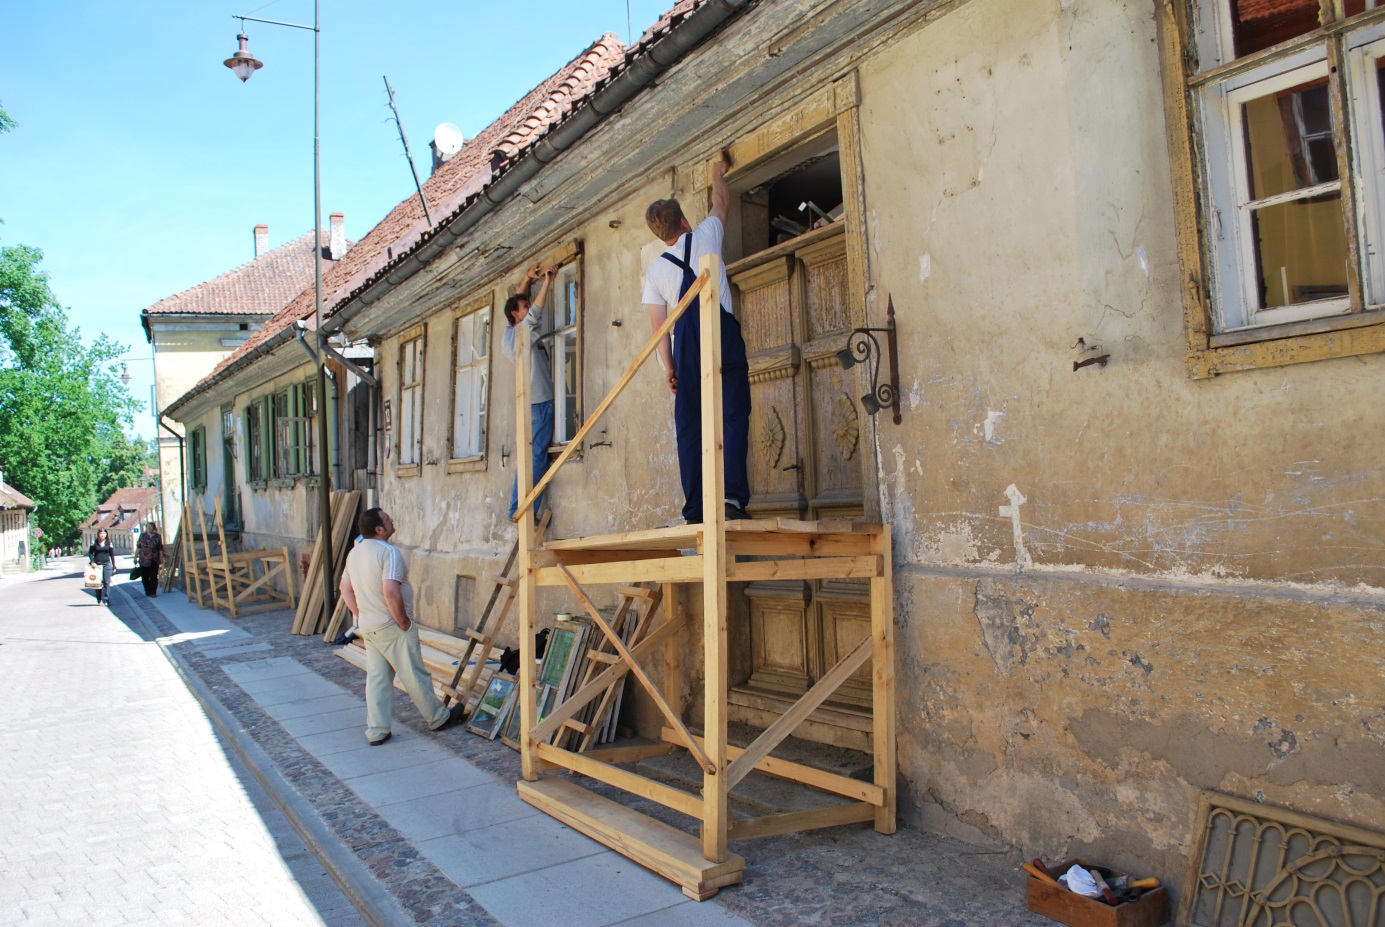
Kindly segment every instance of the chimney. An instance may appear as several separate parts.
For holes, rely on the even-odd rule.
[[[347,251],[346,238],[344,228],[344,213],[335,212],[330,214],[330,236],[327,256],[334,261],[340,261]]]
[[[269,251],[268,224],[258,224],[254,226],[254,257],[258,258]]]

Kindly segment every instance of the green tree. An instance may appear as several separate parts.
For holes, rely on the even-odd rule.
[[[79,330],[70,327],[49,286],[47,274],[39,269],[42,252],[23,245],[0,247],[0,461],[4,461],[7,480],[39,503],[33,519],[48,538],[70,540],[99,501],[98,490],[120,444],[113,436],[130,423],[139,406],[110,368],[124,349],[101,334],[90,347],[82,343]]]
[[[104,500],[120,488],[152,485],[145,478],[145,468],[158,469],[156,444],[151,440],[136,438],[132,440],[121,430],[102,426],[99,437],[101,444],[99,454],[102,470],[96,493],[98,500]]]

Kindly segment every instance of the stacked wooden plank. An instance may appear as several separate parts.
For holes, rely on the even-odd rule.
[[[293,634],[306,635],[323,633],[330,619],[338,616],[326,616],[322,584],[323,562],[323,529],[320,527],[292,628]],[[331,495],[331,542],[333,575],[332,580],[333,588],[338,587],[344,563],[347,542],[356,533],[356,523],[361,494],[356,491],[334,491]]]
[[[171,545],[166,548],[165,557],[161,567],[161,575],[159,581],[159,589],[166,594],[172,590],[177,573],[183,566],[183,559],[182,554],[184,537],[191,526],[181,523]]]

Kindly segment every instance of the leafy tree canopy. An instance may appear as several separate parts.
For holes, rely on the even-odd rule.
[[[39,269],[42,253],[23,245],[0,247],[0,456],[8,481],[39,504],[32,517],[47,538],[69,540],[104,495],[99,495],[114,468],[122,476],[140,471],[123,430],[139,407],[110,368],[125,350],[102,334],[88,348],[53,297],[46,274]],[[124,485],[138,485],[137,478]]]

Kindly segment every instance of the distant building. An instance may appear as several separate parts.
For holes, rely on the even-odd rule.
[[[124,488],[115,491],[82,526],[84,552],[94,542],[97,532],[103,528],[107,530],[110,541],[118,554],[133,554],[141,530],[146,521],[154,516],[158,492],[154,487]]]
[[[0,572],[27,572],[30,568],[30,554],[33,541],[30,535],[29,513],[36,508],[36,504],[26,496],[4,482],[3,471],[0,471]]]
[[[279,247],[270,250],[268,225],[254,226],[254,259],[230,271],[156,303],[141,312],[141,322],[154,354],[156,412],[161,411],[206,376],[314,281],[313,232],[308,232]],[[184,470],[179,439],[161,427],[159,435],[159,466],[154,478],[162,477],[162,513],[170,533],[177,528],[181,512]],[[324,268],[329,268],[344,255],[351,243],[345,238],[343,213],[333,213],[322,237]],[[229,457],[235,453],[229,445],[220,450]],[[227,511],[227,519],[235,522],[236,511]],[[193,453],[193,448],[183,447],[183,453]],[[201,488],[189,485],[187,490],[195,492]]]

